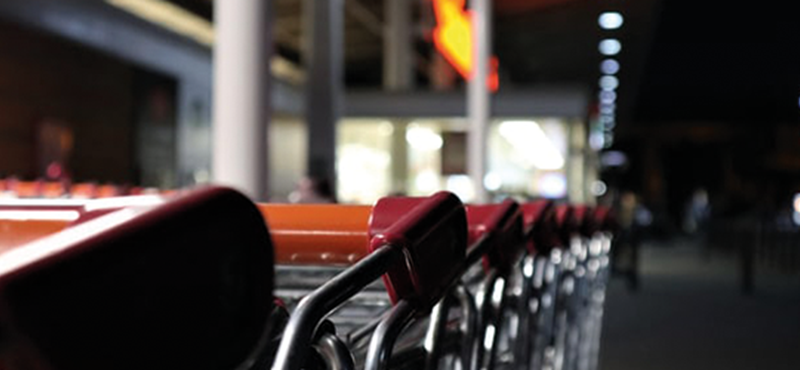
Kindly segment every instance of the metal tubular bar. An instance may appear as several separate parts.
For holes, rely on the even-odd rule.
[[[448,295],[434,307],[430,315],[430,320],[427,333],[425,337],[424,344],[427,354],[425,361],[425,370],[431,370],[436,369],[442,355],[442,338],[445,334],[446,328],[447,318],[450,308],[452,302]]]
[[[369,337],[383,318],[379,316],[379,318],[374,319],[367,324],[363,326],[356,329],[348,334],[348,343],[351,347],[357,345],[362,342],[365,338]]]
[[[279,346],[272,369],[277,370],[298,370],[304,365],[309,349],[309,345],[319,321],[328,313],[356,294],[367,285],[385,273],[389,266],[398,262],[403,256],[402,249],[388,245],[377,250],[337,276],[301,300],[291,317],[284,333],[284,337]]]
[[[462,272],[469,268],[471,266],[479,262],[487,253],[491,245],[488,241],[490,240],[490,235],[487,233],[485,233],[468,249],[467,254]]]
[[[533,335],[537,332],[534,322],[536,312],[532,312],[531,307],[533,306],[538,308],[539,304],[530,302],[537,300],[540,292],[534,286],[532,278],[536,268],[535,256],[531,255],[526,255],[522,262],[523,270],[521,296],[517,303],[516,311],[519,315],[519,328],[525,332],[518,333],[513,349],[514,360],[520,369],[524,369],[530,362],[532,357],[532,353],[531,349],[533,345],[534,339]]]
[[[328,370],[355,370],[355,364],[352,355],[347,347],[339,337],[331,333],[323,333],[314,346]]]
[[[464,319],[461,324],[462,340],[462,352],[461,354],[462,368],[466,370],[477,370],[477,354],[478,348],[477,343],[474,339],[478,329],[478,309],[475,303],[475,299],[469,291],[462,285],[457,285],[453,293],[458,300]]]
[[[265,335],[261,339],[253,354],[249,356],[248,361],[238,366],[236,370],[251,370],[267,368],[271,363],[273,358],[274,350],[277,346],[279,340],[289,318],[289,313],[286,308],[276,304],[272,308],[269,318],[268,327],[265,331]]]
[[[391,356],[395,341],[402,331],[411,320],[417,312],[416,307],[407,300],[400,300],[387,317],[378,326],[373,334],[368,351],[364,370],[383,370],[388,368],[389,360]]]
[[[490,325],[494,327],[494,332],[485,331],[482,337],[486,355],[483,359],[483,363],[480,369],[487,370],[493,370],[496,364],[497,352],[500,335],[502,318],[507,304],[507,295],[505,291],[508,284],[508,277],[500,275],[493,285],[500,285],[494,287],[489,301],[491,304],[491,314],[489,317],[491,321]],[[501,293],[497,293],[499,290]]]
[[[496,271],[492,270],[484,279],[483,285],[477,294],[476,299],[478,303],[478,325],[477,334],[473,339],[477,348],[475,361],[477,366],[481,369],[486,369],[491,367],[493,360],[486,357],[492,357],[494,350],[494,345],[497,334],[497,319],[496,319],[494,299],[497,282],[502,279]]]
[[[531,369],[539,369],[543,367],[546,349],[551,347],[551,339],[554,335],[555,309],[557,294],[559,274],[558,265],[554,259],[560,258],[561,251],[555,249],[551,251],[550,256],[537,256],[532,278],[532,286],[539,293],[535,296],[536,301],[532,302],[535,306],[529,308],[535,315],[534,325],[536,326],[536,333],[533,344],[533,354],[531,360]]]
[[[437,368],[440,360],[443,355],[443,338],[446,334],[446,328],[449,312],[454,302],[454,298],[452,293],[446,295],[434,308],[430,315],[430,320],[424,343],[427,354],[425,361],[425,370],[433,370]]]

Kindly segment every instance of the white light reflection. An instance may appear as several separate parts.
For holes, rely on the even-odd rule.
[[[613,147],[614,140],[614,136],[612,132],[606,132],[604,136],[605,143],[605,147],[609,149],[612,145]]]
[[[494,286],[492,294],[492,302],[497,304],[501,301],[503,296],[505,292],[505,283],[504,279],[497,279],[494,284]]]
[[[523,273],[525,277],[529,278],[533,276],[534,269],[534,265],[528,261],[527,260],[523,267]]]
[[[414,182],[416,188],[423,192],[432,192],[438,189],[439,185],[439,179],[437,173],[432,170],[425,170],[417,175]]]
[[[473,183],[470,177],[466,175],[453,175],[448,177],[447,176],[445,188],[456,195],[463,203],[471,202],[475,197],[475,191]]]
[[[0,199],[0,206],[9,206],[13,207],[17,206],[22,207],[51,207],[55,208],[60,207],[78,207],[87,203],[87,201],[78,199],[37,199],[15,198]]]
[[[589,143],[591,148],[595,150],[599,150],[603,148],[604,144],[604,137],[602,133],[603,132],[592,132],[589,137]]]
[[[378,124],[378,131],[380,135],[384,136],[388,136],[392,135],[394,131],[394,127],[392,123],[388,121],[380,121]]]
[[[627,155],[625,153],[618,151],[608,151],[603,154],[600,159],[602,165],[608,167],[617,167],[626,165],[628,161]]]
[[[606,59],[601,62],[601,72],[605,74],[612,75],[618,73],[620,69],[620,65],[618,61],[614,59]]]
[[[486,329],[486,331],[483,344],[485,349],[487,350],[491,350],[493,346],[494,340],[494,338],[496,334],[496,329],[494,325],[489,325]]]
[[[613,115],[615,111],[616,106],[612,103],[613,104],[605,104],[601,105],[600,109],[600,113],[603,115]]]
[[[601,89],[609,91],[611,90],[615,90],[618,86],[619,84],[619,80],[614,76],[605,75],[600,78],[599,83]]]
[[[591,186],[591,191],[593,195],[598,197],[601,196],[605,195],[607,191],[607,186],[605,182],[601,181],[597,180],[599,181],[594,181]]]
[[[617,95],[615,91],[605,90],[604,90],[600,92],[599,97],[601,104],[610,104],[615,103],[616,99],[617,99]]]
[[[501,176],[494,172],[488,172],[484,178],[483,183],[485,188],[490,191],[495,191],[499,190],[502,186],[503,182]]]
[[[610,30],[619,29],[623,25],[624,21],[624,17],[618,12],[603,12],[598,18],[598,23],[601,28],[606,30]]]
[[[598,256],[602,253],[603,247],[602,241],[598,238],[592,238],[589,243],[589,251],[590,255],[594,256]]]
[[[406,139],[409,145],[414,149],[421,151],[433,151],[441,149],[443,142],[441,135],[429,128],[414,125],[410,125],[406,134]]]
[[[125,209],[73,227],[67,228],[60,232],[47,237],[42,238],[18,248],[12,249],[0,255],[0,275],[4,275],[15,269],[19,268],[50,255],[55,254],[65,249],[82,240],[93,237],[99,232],[106,230],[113,226],[118,225],[135,217],[139,212],[129,209]]]
[[[553,199],[560,198],[566,195],[567,189],[567,183],[566,176],[562,173],[548,173],[543,175],[539,184],[539,189],[542,196],[549,199]]]
[[[164,203],[164,199],[160,196],[156,195],[143,195],[139,196],[135,196],[115,197],[88,201],[83,209],[88,212],[107,209],[114,209],[135,206],[149,206],[158,205]]]
[[[508,327],[509,331],[508,333],[511,338],[517,338],[519,334],[519,326],[520,328],[519,321],[519,316],[517,315],[512,315],[509,319]]]
[[[21,221],[64,221],[71,222],[77,220],[81,214],[78,211],[70,210],[49,210],[45,211],[41,210],[24,211],[20,210],[2,210],[0,213],[0,219],[4,220]]]
[[[599,44],[599,50],[603,55],[610,56],[617,55],[621,50],[622,46],[619,40],[615,39],[603,39]]]
[[[565,161],[561,153],[550,140],[538,124],[534,121],[503,121],[499,126],[499,131],[502,137],[505,139],[536,168],[546,170],[554,170],[563,168]]]

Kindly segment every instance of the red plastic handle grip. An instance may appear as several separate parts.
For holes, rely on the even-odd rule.
[[[258,210],[247,198],[229,189],[213,188],[198,191],[160,206],[125,209],[75,226],[65,231],[0,255],[0,324],[4,329],[4,345],[0,352],[0,364],[14,363],[21,367],[56,369],[142,369],[156,363],[167,368],[235,368],[253,352],[265,330],[272,301],[273,267],[269,236]]]
[[[369,206],[326,205],[295,205],[261,204],[259,208],[269,226],[275,250],[276,262],[280,264],[352,264],[367,255],[370,237],[368,231],[369,221],[373,208]]]
[[[557,232],[560,237],[561,246],[568,246],[573,235],[579,232],[579,224],[574,211],[574,207],[566,204],[556,205],[555,214],[556,212],[556,220]]]
[[[526,203],[520,206],[522,210],[526,233],[528,237],[528,248],[530,252],[547,253],[555,247],[561,244],[559,236],[557,232],[557,225],[555,207],[552,201],[544,200]]]
[[[467,214],[469,229],[469,244],[472,245],[485,235],[485,242],[489,244],[486,256],[484,258],[484,264],[488,267],[492,267],[504,272],[508,271],[517,260],[525,245],[525,234],[523,228],[523,219],[518,203],[509,198],[500,204],[490,205],[467,205]]]
[[[594,216],[597,221],[599,225],[599,230],[614,233],[618,230],[619,226],[616,219],[615,215],[611,208],[606,206],[598,206],[595,211],[595,215]]]
[[[590,237],[599,230],[600,225],[595,216],[595,210],[593,207],[586,205],[576,205],[574,208],[575,217],[578,223],[578,229],[581,235],[586,237]]]
[[[467,235],[467,222],[464,206],[456,196],[448,192],[440,192],[425,198],[389,197],[378,200],[373,210],[369,228],[371,238],[370,251],[385,247],[402,248],[405,256],[405,263],[392,265],[383,279],[393,304],[402,299],[413,300],[424,308],[431,308],[457,277],[462,267],[466,255]]]

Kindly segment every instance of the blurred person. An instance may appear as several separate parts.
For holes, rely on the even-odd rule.
[[[330,181],[326,179],[306,177],[299,181],[296,188],[289,194],[288,199],[290,203],[308,204],[331,203],[337,203]]]
[[[619,233],[615,239],[611,254],[612,262],[612,272],[623,276],[627,279],[628,287],[633,291],[638,290],[639,280],[638,256],[644,227],[652,221],[652,215],[640,202],[637,195],[631,191],[622,191],[615,205],[617,218],[619,225]]]
[[[710,207],[708,193],[704,188],[697,188],[694,192],[692,196],[687,203],[684,215],[683,230],[690,235],[703,235],[707,221],[710,215]]]

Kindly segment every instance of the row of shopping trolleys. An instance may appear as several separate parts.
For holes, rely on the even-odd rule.
[[[440,192],[428,197],[385,197],[372,206],[257,204],[229,187],[204,187],[172,197],[146,196],[83,201],[7,200],[0,205],[0,369],[410,369],[523,369],[590,370],[597,369],[605,287],[609,278],[609,256],[613,235],[613,217],[607,208],[553,203],[545,200],[526,203],[509,200],[496,204],[466,205],[450,192]]]

